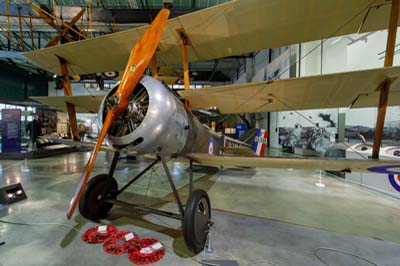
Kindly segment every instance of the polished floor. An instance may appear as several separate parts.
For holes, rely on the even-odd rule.
[[[119,228],[132,230],[141,237],[154,237],[162,241],[167,248],[166,256],[155,265],[201,265],[201,260],[235,260],[240,265],[283,265],[310,266],[325,265],[316,255],[320,256],[328,265],[374,265],[361,258],[357,258],[345,253],[321,248],[337,249],[356,254],[380,266],[400,266],[400,211],[399,200],[374,193],[325,175],[322,176],[327,188],[318,188],[315,184],[319,177],[319,172],[269,169],[248,169],[228,168],[222,169],[204,166],[194,166],[195,187],[207,190],[212,201],[214,225],[212,235],[215,252],[194,255],[186,249],[180,229],[180,223],[174,220],[153,215],[135,214],[121,207],[113,208],[108,219],[101,222],[115,225]],[[65,217],[65,213],[89,154],[81,152],[51,158],[22,161],[0,160],[0,187],[21,181],[28,196],[27,200],[7,206],[0,206],[0,220],[32,225],[17,225],[0,222],[0,242],[5,242],[0,248],[0,266],[27,265],[131,265],[126,256],[113,256],[105,254],[99,246],[85,244],[80,238],[83,232],[96,224],[76,213],[70,222]],[[177,211],[166,177],[159,164],[137,184],[126,191],[121,197],[127,200],[167,210]],[[121,186],[127,182],[150,162],[143,160],[136,161],[123,159],[119,162],[115,175]],[[187,179],[187,163],[169,161],[168,165],[184,202],[188,196]],[[93,174],[107,172],[113,158],[110,154],[100,153]]]

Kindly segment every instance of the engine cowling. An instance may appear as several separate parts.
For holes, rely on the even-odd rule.
[[[129,104],[125,113],[118,117],[108,131],[107,139],[113,146],[120,147],[124,147],[128,146],[137,152],[143,154],[156,152],[160,150],[165,154],[179,154],[184,152],[193,151],[194,147],[205,144],[204,150],[207,150],[207,144],[210,134],[191,113],[185,109],[183,103],[167,88],[159,81],[149,76],[144,76],[138,84],[130,98]],[[110,90],[104,99],[99,110],[98,118],[101,128],[107,111],[107,99],[114,94],[118,87],[118,83],[112,90]],[[199,151],[204,149],[202,148],[195,150]]]

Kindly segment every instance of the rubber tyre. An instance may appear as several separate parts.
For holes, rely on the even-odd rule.
[[[208,224],[211,219],[211,208],[210,201],[208,195],[204,190],[199,189],[192,192],[187,202],[184,215],[183,225],[183,229],[184,239],[186,244],[193,252],[198,253],[204,249],[205,243],[207,238],[208,230]]]
[[[108,174],[101,174],[92,178],[88,183],[85,189],[85,192],[81,198],[79,202],[79,211],[81,215],[88,219],[95,220],[101,219],[106,217],[113,205],[112,203],[105,202],[106,198],[111,199],[109,198],[115,199],[115,196],[109,194],[118,190],[118,186],[117,182],[112,176],[109,180]]]

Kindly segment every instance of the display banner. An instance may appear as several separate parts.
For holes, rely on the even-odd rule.
[[[253,146],[253,151],[259,156],[263,157],[264,155],[267,144],[268,138],[268,131],[264,130],[265,129],[258,128],[256,133],[255,140]]]
[[[2,152],[21,152],[21,110],[17,109],[2,109],[2,120],[1,124],[2,128]]]
[[[239,139],[241,135],[245,133],[247,129],[247,127],[246,123],[236,123],[235,126],[236,130],[235,137],[237,139]]]

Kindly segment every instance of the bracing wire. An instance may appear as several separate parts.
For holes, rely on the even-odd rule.
[[[352,17],[348,20],[341,26],[335,31],[331,34],[325,39],[324,39],[309,51],[303,56],[297,60],[286,69],[277,76],[276,79],[278,79],[285,73],[290,70],[290,68],[294,65],[298,63],[313,52],[318,48],[324,44],[327,40],[333,37],[345,27],[349,24],[360,15],[365,11],[370,9],[374,4],[377,0],[374,0],[371,2],[363,8]]]
[[[314,51],[325,43],[329,38],[333,37],[345,27],[364,12],[364,11],[368,10],[374,5],[377,0],[372,0],[371,2],[359,11],[342,25],[325,39],[324,39],[309,51],[304,55],[291,64],[276,77],[276,79],[278,79],[284,74],[288,71],[289,71],[291,67],[297,64],[302,60],[312,53]],[[243,103],[238,106],[240,107],[247,103],[244,101]],[[252,95],[252,98],[256,97],[256,95]]]
[[[59,223],[29,223],[21,222],[9,221],[0,219],[0,223],[15,225],[32,226],[45,226],[52,225],[61,226],[77,231],[75,232],[79,232],[79,230],[74,227],[67,224]]]
[[[247,266],[251,266],[263,264],[266,264],[274,266],[279,266],[279,265],[266,260],[259,260],[261,261],[256,261],[248,263]]]
[[[354,253],[338,249],[331,248],[325,247],[319,247],[315,249],[314,248],[313,252],[316,257],[323,263],[328,266],[332,266],[329,264],[324,260],[322,258],[318,253],[318,251],[324,250],[327,251],[331,251],[349,255],[362,260],[370,264],[370,265],[379,266],[379,265],[372,261],[364,257]]]

